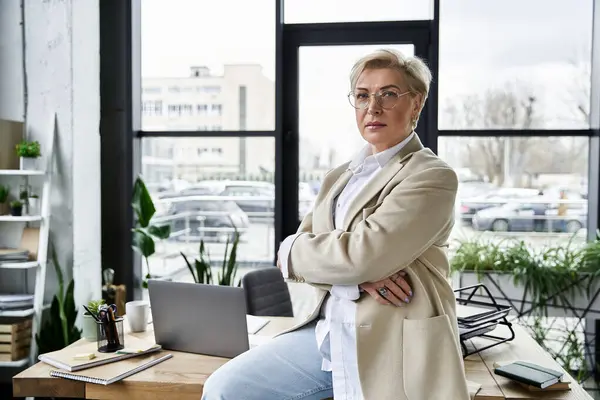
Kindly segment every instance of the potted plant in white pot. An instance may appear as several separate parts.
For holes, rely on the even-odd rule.
[[[82,337],[90,341],[94,341],[97,340],[97,326],[95,318],[90,313],[90,312],[95,314],[93,315],[97,315],[100,307],[105,304],[105,299],[99,300],[92,300],[88,302],[87,307],[89,311],[85,311],[83,315],[82,326]]]
[[[28,214],[31,215],[39,215],[40,213],[40,201],[39,196],[35,194],[30,194],[27,200],[28,208]]]
[[[33,170],[37,169],[37,161],[41,154],[40,143],[37,141],[29,141],[23,140],[21,143],[17,144],[16,149],[17,154],[20,158],[20,170]]]

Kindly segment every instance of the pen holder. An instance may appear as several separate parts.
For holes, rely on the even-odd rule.
[[[96,326],[97,328],[97,351],[105,353],[115,352],[124,348],[124,339],[123,318],[116,318],[115,321],[108,321],[97,322]]]

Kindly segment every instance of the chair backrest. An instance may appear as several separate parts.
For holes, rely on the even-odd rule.
[[[245,291],[247,310],[247,314],[258,316],[284,316],[293,317],[293,309],[289,290],[280,270],[276,267],[269,267],[251,271],[245,274],[242,279],[242,285]]]

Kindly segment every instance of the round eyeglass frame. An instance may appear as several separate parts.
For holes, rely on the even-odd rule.
[[[378,105],[384,109],[389,110],[393,109],[398,103],[398,100],[403,96],[407,94],[412,93],[411,91],[408,91],[398,94],[398,98],[396,99],[396,103],[391,107],[384,107],[380,99],[381,95],[380,92],[367,94],[369,95],[369,101],[365,102],[365,105],[361,107],[358,107],[353,104],[351,96],[353,96],[356,94],[353,92],[349,92],[347,96],[349,102],[352,107],[356,109],[367,109],[371,103],[371,98],[374,98]]]

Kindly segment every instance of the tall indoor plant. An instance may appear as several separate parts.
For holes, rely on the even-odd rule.
[[[235,282],[237,271],[237,251],[239,243],[239,234],[236,229],[230,244],[230,238],[228,238],[225,247],[224,257],[221,263],[219,273],[218,271],[216,282],[212,273],[212,264],[210,257],[203,240],[200,241],[199,252],[199,257],[195,259],[193,265],[188,259],[182,251],[180,253],[184,259],[189,270],[193,278],[195,283],[212,284],[216,284],[224,286],[240,286],[242,281]],[[229,248],[231,243],[231,250]]]
[[[57,276],[58,284],[58,290],[52,300],[49,317],[42,326],[39,334],[36,334],[36,341],[38,348],[40,354],[62,349],[63,348],[76,341],[81,338],[81,332],[75,325],[78,312],[75,306],[74,293],[74,280],[70,280],[65,291],[63,271],[57,259],[54,249],[52,249],[52,262]]]
[[[169,238],[171,232],[170,225],[155,225],[150,222],[156,211],[153,201],[142,178],[138,176],[134,184],[131,205],[135,213],[136,219],[132,229],[133,235],[133,240],[132,247],[144,258],[147,269],[147,273],[142,283],[142,288],[147,288],[147,280],[153,277],[150,268],[148,258],[155,253],[155,238],[160,240]]]

